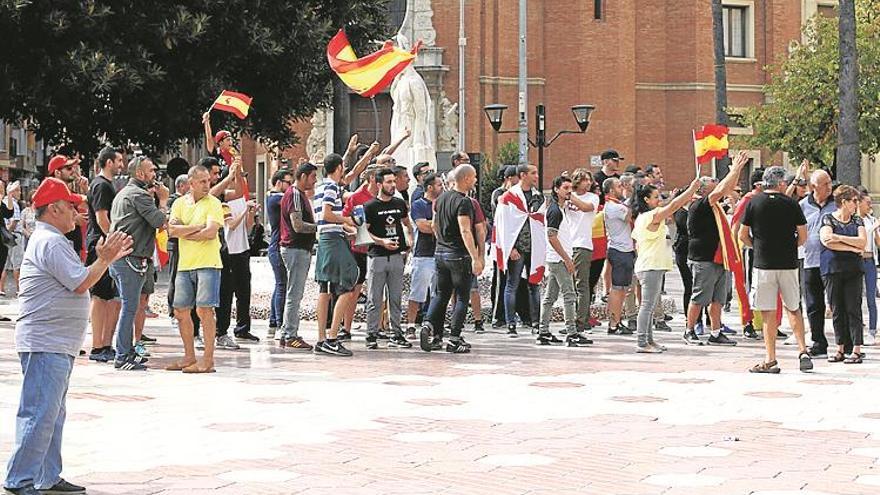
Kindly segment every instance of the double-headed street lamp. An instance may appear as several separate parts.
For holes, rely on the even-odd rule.
[[[538,174],[539,178],[538,189],[543,191],[544,149],[550,147],[554,141],[563,134],[576,134],[585,133],[590,123],[591,114],[596,108],[592,105],[572,105],[571,110],[580,130],[561,130],[550,140],[546,141],[546,125],[545,108],[543,104],[538,104],[536,108],[536,138],[534,142],[530,139],[528,141],[530,145],[538,149]],[[519,133],[519,130],[500,130],[504,112],[508,107],[502,104],[491,104],[484,107],[484,111],[494,131],[499,134],[512,133]]]

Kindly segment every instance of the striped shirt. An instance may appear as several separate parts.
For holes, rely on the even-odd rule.
[[[314,216],[316,221],[318,234],[325,233],[344,233],[342,225],[325,220],[323,212],[325,203],[331,205],[334,213],[341,216],[343,208],[342,194],[338,184],[330,179],[325,179],[322,183],[316,187],[315,194],[312,202],[314,207]]]

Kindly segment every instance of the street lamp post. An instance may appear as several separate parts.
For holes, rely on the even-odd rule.
[[[529,138],[527,142],[538,150],[538,173],[539,179],[538,188],[543,192],[544,149],[549,147],[563,134],[578,134],[585,133],[589,125],[592,113],[596,108],[592,105],[575,105],[570,108],[578,126],[579,130],[561,130],[550,140],[546,140],[546,116],[544,104],[537,104],[536,109],[536,138],[534,142]],[[491,104],[484,107],[484,111],[494,131],[499,134],[514,133],[519,133],[521,130],[501,130],[504,112],[508,107],[502,104]]]

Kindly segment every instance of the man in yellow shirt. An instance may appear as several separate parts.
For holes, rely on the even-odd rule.
[[[206,373],[214,371],[213,355],[215,344],[216,323],[214,310],[219,304],[220,273],[222,266],[218,233],[224,222],[224,214],[220,201],[210,193],[210,173],[206,168],[196,165],[187,172],[191,191],[174,202],[170,215],[169,235],[179,239],[179,258],[173,305],[185,351],[184,358],[171,364],[165,369],[175,371],[181,370],[186,373]],[[201,363],[195,357],[193,325],[191,314],[193,306],[203,325],[205,350]]]

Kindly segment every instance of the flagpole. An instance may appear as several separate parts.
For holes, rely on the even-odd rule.
[[[370,99],[372,106],[374,118],[374,141],[379,143],[379,136],[380,132],[379,123],[379,116],[377,108],[375,101],[375,97],[370,97]]]
[[[697,178],[699,178],[700,171],[699,158],[697,155],[696,148],[696,131],[692,129],[692,136],[694,145],[695,165],[695,173]]]

